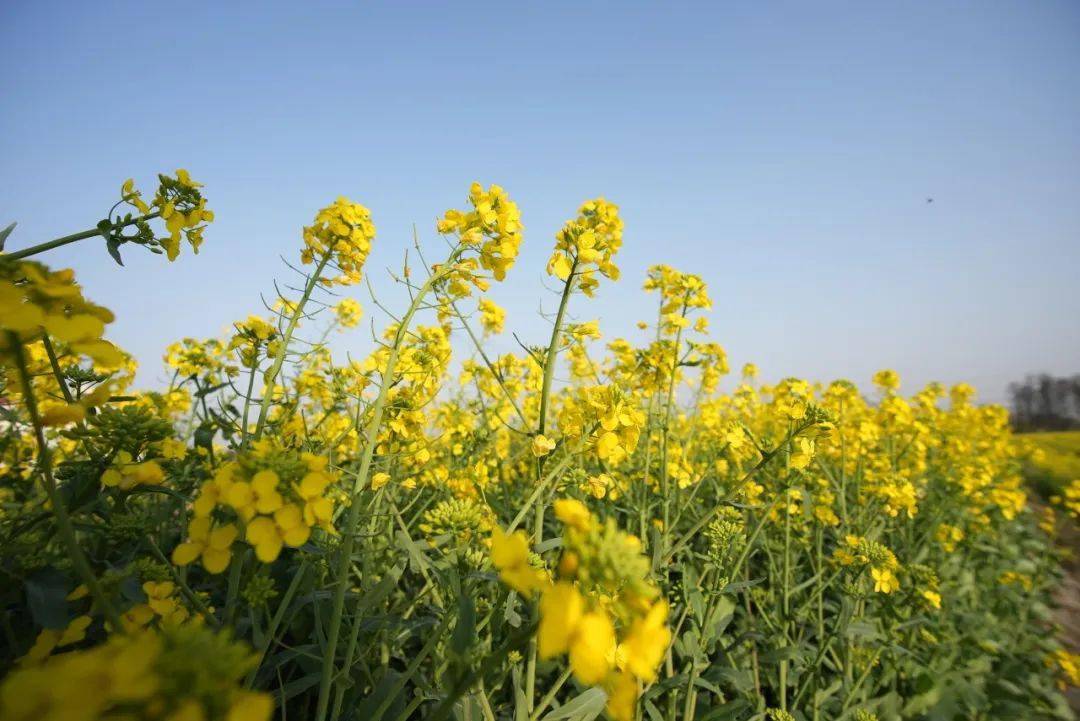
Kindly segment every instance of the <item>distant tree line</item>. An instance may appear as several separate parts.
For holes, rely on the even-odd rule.
[[[1080,428],[1080,374],[1069,377],[1055,377],[1048,374],[1029,375],[1023,382],[1009,384],[1009,391],[1011,402],[1011,419],[1014,428],[1019,431],[1048,430],[1066,430]]]

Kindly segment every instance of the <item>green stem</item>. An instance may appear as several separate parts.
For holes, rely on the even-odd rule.
[[[256,441],[261,437],[273,397],[274,384],[284,362],[293,335],[303,313],[303,309],[310,298],[321,276],[322,271],[330,260],[330,252],[327,252],[321,259],[305,285],[303,293],[296,306],[284,333],[280,346],[271,367],[264,376],[264,387],[257,424],[252,439]],[[253,375],[256,367],[252,365]]]
[[[570,464],[574,457],[568,448],[566,454],[557,465],[550,469],[546,476],[537,483],[536,487],[524,505],[504,532],[510,534],[522,523],[529,509],[540,500],[550,484],[559,477],[560,473]]]
[[[543,435],[546,430],[546,422],[561,330],[572,289],[578,262],[575,258],[564,285],[545,358],[543,381],[539,407],[538,434]],[[525,682],[526,709],[531,715],[535,691],[537,656],[537,644],[534,638],[530,643]],[[533,533],[533,541],[536,545],[542,542],[546,504],[542,502],[536,505]],[[537,461],[537,481],[542,480],[545,457],[540,457]]]
[[[278,630],[307,571],[307,566],[305,562],[294,575],[283,597],[276,610],[266,634],[265,639],[258,651],[259,663],[254,666],[245,679],[245,687],[251,689],[260,666],[275,639]]]
[[[851,689],[846,696],[842,706],[842,711],[846,711],[854,700],[856,693],[871,673],[878,658],[881,654],[883,649],[879,648],[875,652],[873,656],[867,664],[865,669],[856,681]]]
[[[235,620],[236,611],[239,598],[240,586],[244,563],[247,551],[233,560],[231,567],[228,581],[225,612],[226,622],[231,627]]]
[[[666,566],[680,550],[691,542],[697,535],[725,506],[721,504],[717,504],[676,541],[662,558],[661,564]],[[746,473],[737,486],[736,490],[740,489],[760,470],[773,458],[790,439],[790,437],[770,451],[766,452],[754,467]],[[769,507],[776,503],[776,498]]]
[[[454,683],[450,691],[426,719],[426,721],[442,721],[449,717],[455,704],[477,681],[493,671],[500,665],[510,652],[520,649],[528,640],[532,639],[537,628],[538,624],[533,622],[519,629],[508,637],[506,641],[483,660],[478,668],[471,671]]]
[[[65,380],[63,371],[60,367],[58,357],[47,333],[42,333],[42,342],[48,358],[52,372],[60,388],[62,395],[67,403],[72,404],[75,400],[70,391]]]
[[[59,386],[65,401],[69,404],[73,404],[78,401],[71,393],[64,376],[64,372],[60,366],[58,356],[49,338],[48,333],[43,333],[41,339],[49,361],[52,372]],[[83,434],[80,443],[84,451],[96,462],[100,461],[100,457],[87,437]],[[86,427],[85,420],[79,420],[76,425],[78,431],[84,431]],[[95,413],[94,409],[89,409],[89,413]]]
[[[168,568],[175,583],[179,588],[186,599],[210,625],[216,628],[220,625],[217,619],[210,610],[194,592],[180,575],[176,568],[164,554],[151,537],[147,535],[145,539],[158,560]]]
[[[564,671],[541,699],[539,704],[534,709],[529,717],[529,721],[537,721],[542,713],[554,700],[558,692],[569,679],[572,673],[572,667],[568,665]]]
[[[372,410],[372,415],[365,429],[360,463],[355,478],[334,580],[335,587],[329,628],[323,662],[316,716],[316,721],[325,721],[329,704],[331,687],[335,672],[336,653],[341,629],[345,598],[350,573],[350,563],[355,545],[361,505],[357,496],[366,487],[381,424],[390,388],[394,381],[394,370],[412,318],[420,308],[423,300],[434,285],[453,270],[453,265],[461,251],[459,246],[451,254],[441,271],[431,276],[416,294],[398,326],[385,367],[382,372],[378,395]]]
[[[244,398],[244,403],[242,415],[241,440],[241,447],[245,447],[247,443],[247,439],[249,430],[248,425],[249,413],[251,405],[252,396],[257,367],[254,365],[249,371],[249,381],[246,394]],[[259,342],[256,340],[252,353],[252,358],[257,358],[259,350]]]
[[[675,334],[667,394],[664,410],[664,416],[660,427],[661,433],[660,454],[661,490],[663,497],[663,534],[665,542],[670,532],[670,510],[672,493],[669,487],[670,482],[668,470],[668,447],[670,436],[669,427],[671,415],[674,405],[676,375],[679,365],[679,350],[681,346],[682,328],[680,327]],[[685,298],[680,316],[686,318],[686,303]]]
[[[694,659],[692,657],[691,662],[687,685],[682,718],[687,721],[693,718],[692,713],[696,699],[696,692],[694,687],[697,677],[698,670]]]
[[[497,383],[503,391],[505,396],[520,420],[527,428],[528,422],[516,399],[506,386],[503,380],[502,375],[488,356],[479,340],[465,318],[458,309],[455,303],[451,300],[449,304],[464,328],[481,358]]]
[[[559,338],[573,284],[577,263],[575,259],[563,288],[561,297],[544,363],[544,371],[539,412],[538,433],[543,434],[546,429],[547,412],[550,400],[550,389],[553,381]]]
[[[785,518],[784,533],[783,591],[782,592],[782,620],[785,636],[788,634],[789,618],[791,563],[790,543],[791,539],[790,500],[789,489],[784,488],[784,514]],[[779,682],[780,708],[784,711],[788,711],[787,693],[788,659],[784,658],[779,662]]]
[[[13,350],[28,413],[33,427],[38,449],[38,464],[41,470],[46,492],[56,518],[61,537],[75,568],[115,632],[124,633],[121,618],[102,587],[80,546],[72,523],[52,473],[51,452],[46,441],[26,361],[25,351],[17,334],[9,331],[7,335],[9,347]]]
[[[85,239],[103,235],[103,231],[98,228],[88,230],[62,237],[10,253],[3,254],[3,257],[14,260],[22,259]],[[149,220],[160,216],[159,211],[139,217],[113,224],[109,232],[124,228],[142,221]]]
[[[815,551],[818,576],[816,583],[817,607],[817,631],[818,643],[825,647],[826,643],[824,620],[824,597],[822,585],[823,567],[823,539],[824,531],[823,527],[818,526],[816,533]],[[819,690],[821,674],[820,665],[815,664],[813,671],[815,690],[812,709],[813,721],[817,721],[820,717],[820,705],[816,691]]]

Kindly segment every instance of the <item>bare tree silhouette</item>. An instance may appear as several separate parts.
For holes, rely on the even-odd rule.
[[[1045,373],[1029,375],[1024,381],[1010,384],[1009,389],[1011,400],[1011,420],[1014,428],[1019,431],[1048,430],[1065,430],[1080,428],[1080,374],[1069,377],[1055,377]]]

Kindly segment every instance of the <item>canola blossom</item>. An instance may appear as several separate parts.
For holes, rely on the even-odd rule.
[[[656,311],[629,337],[604,336],[600,292],[619,280],[624,225],[619,206],[601,197],[586,201],[550,241],[525,233],[519,207],[501,185],[472,183],[461,208],[444,211],[392,279],[407,289],[408,306],[390,309],[350,297],[361,280],[377,234],[371,210],[342,196],[315,212],[298,237],[302,284],[269,301],[265,312],[232,321],[217,338],[181,338],[162,351],[168,384],[142,391],[132,358],[106,338],[114,313],[88,300],[58,248],[75,241],[102,242],[113,260],[134,247],[178,259],[183,240],[196,252],[213,217],[200,184],[180,169],[145,200],[133,181],[123,183],[120,202],[92,230],[26,248],[0,254],[0,566],[3,572],[0,718],[21,721],[226,721],[474,718],[489,721],[610,718],[614,721],[1071,718],[1063,691],[1080,683],[1080,657],[1055,639],[1048,609],[1060,572],[1060,536],[1080,519],[1080,479],[1065,484],[1045,508],[1031,506],[1021,472],[1039,451],[1012,437],[1004,408],[981,404],[968,384],[906,390],[897,371],[880,370],[868,386],[794,378],[765,382],[752,362],[731,380],[727,350],[709,334],[710,290],[701,276],[658,263],[640,280]],[[496,297],[511,273],[544,275],[555,296],[543,303],[551,331],[526,339]],[[552,248],[546,268],[518,267],[524,241]],[[328,345],[332,334],[350,334],[365,351],[341,357]],[[519,349],[495,354],[491,337],[513,333]]]

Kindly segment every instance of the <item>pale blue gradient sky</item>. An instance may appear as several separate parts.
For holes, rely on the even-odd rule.
[[[120,312],[110,336],[140,358],[144,385],[161,377],[159,355],[172,338],[218,334],[233,320],[257,309],[274,276],[285,277],[278,255],[296,256],[300,229],[317,208],[342,193],[371,207],[380,232],[369,267],[376,286],[392,306],[398,297],[380,269],[396,264],[416,222],[428,238],[433,217],[461,201],[471,180],[502,183],[522,206],[527,232],[519,264],[492,296],[510,310],[510,326],[529,342],[543,341],[547,325],[537,314],[552,235],[583,199],[602,194],[622,205],[626,222],[622,283],[572,307],[579,319],[600,318],[609,336],[632,333],[635,320],[653,316],[653,300],[638,291],[646,267],[661,261],[704,275],[716,302],[712,328],[736,364],[756,360],[768,380],[792,374],[824,380],[846,376],[862,383],[880,366],[899,369],[908,391],[928,380],[975,382],[987,400],[1001,400],[1007,383],[1030,371],[1080,372],[1080,3],[1020,2],[652,3],[423,4],[4,2],[0,13],[0,222],[19,221],[12,249],[91,226],[114,201],[120,181],[132,175],[149,190],[156,171],[185,167],[202,183],[218,217],[198,258],[187,253],[175,264],[129,250],[127,269],[116,268],[93,241],[42,258],[75,267],[90,297]],[[369,346],[364,332],[340,340],[338,348],[361,352]]]

